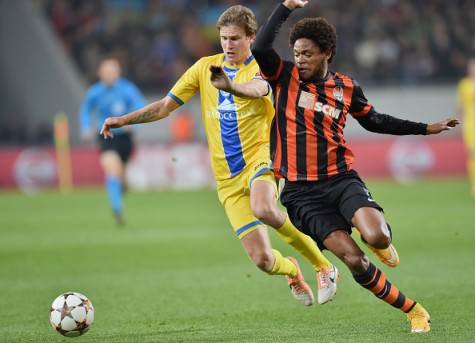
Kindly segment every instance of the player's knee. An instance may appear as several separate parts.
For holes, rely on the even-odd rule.
[[[268,272],[272,270],[273,265],[274,261],[274,257],[272,253],[271,252],[261,251],[256,251],[258,252],[253,252],[249,255],[254,264],[261,270],[265,272]]]
[[[380,228],[364,235],[364,240],[371,246],[375,248],[382,249],[386,248],[390,245],[391,241],[391,239],[389,231],[386,225],[387,224],[382,224]]]
[[[262,203],[260,204],[254,204],[252,207],[252,211],[254,216],[259,220],[265,223],[273,226],[273,223],[277,221],[279,217],[278,216],[278,212],[276,208],[272,204]]]
[[[343,261],[348,268],[349,268],[352,273],[364,273],[367,269],[369,265],[369,261],[363,253],[359,252],[357,253],[346,253],[343,257]]]

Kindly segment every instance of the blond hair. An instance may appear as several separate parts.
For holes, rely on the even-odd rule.
[[[217,22],[218,31],[221,27],[231,25],[235,25],[243,29],[248,37],[256,34],[258,27],[256,18],[252,10],[244,6],[240,5],[236,5],[227,9],[219,18]]]

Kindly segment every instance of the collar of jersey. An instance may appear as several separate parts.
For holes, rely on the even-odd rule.
[[[327,70],[327,73],[324,78],[320,79],[316,79],[308,81],[300,81],[303,83],[324,83],[328,81],[331,77],[332,76],[330,70]]]
[[[223,59],[223,66],[228,70],[237,70],[250,64],[254,58],[254,57],[251,53],[251,56],[243,63],[236,66],[232,66],[226,61],[226,57],[224,54]]]

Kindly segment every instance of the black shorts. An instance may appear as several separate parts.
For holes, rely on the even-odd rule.
[[[313,238],[321,249],[325,249],[323,242],[330,233],[337,230],[344,230],[351,234],[352,224],[352,218],[354,214],[359,208],[366,207],[371,207],[383,211],[383,210],[373,199],[370,193],[356,171],[352,170],[342,175],[331,177],[325,180],[312,182],[301,181],[295,182],[286,182],[286,183],[281,195],[281,202],[286,207],[289,217],[292,222],[299,230]]]
[[[115,134],[113,139],[107,138],[109,139],[105,139],[100,134],[98,139],[100,150],[101,152],[108,151],[113,150],[111,151],[116,151],[119,155],[122,161],[125,163],[129,160],[133,149],[132,134],[127,132],[128,133],[123,133]]]

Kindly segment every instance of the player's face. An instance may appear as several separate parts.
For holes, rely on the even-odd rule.
[[[102,81],[108,85],[114,85],[117,80],[120,76],[121,71],[120,66],[118,61],[114,59],[107,59],[109,60],[105,60],[100,64],[98,72],[99,77]]]
[[[226,61],[231,64],[237,65],[245,62],[251,54],[250,47],[254,39],[254,36],[246,36],[244,29],[235,25],[229,25],[227,26],[223,26],[219,29],[221,45],[224,53],[226,57]]]
[[[293,49],[294,55],[294,60],[298,70],[300,79],[306,81],[323,78],[327,72],[328,66],[328,60],[332,53],[323,53],[320,49],[312,40],[305,38],[301,38],[295,41]]]

